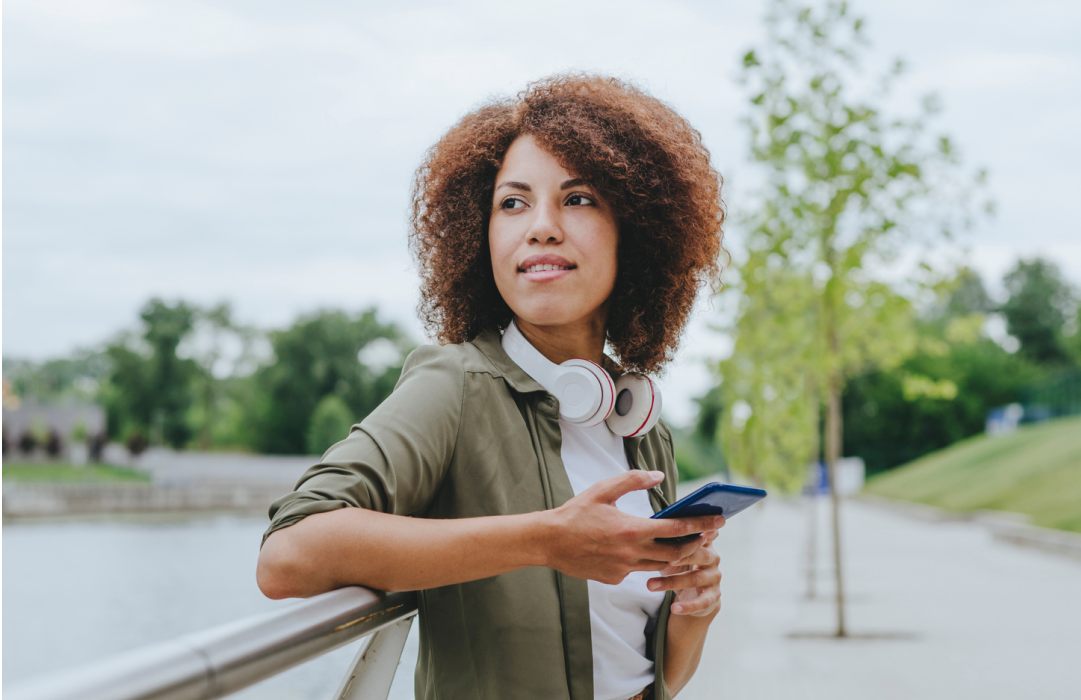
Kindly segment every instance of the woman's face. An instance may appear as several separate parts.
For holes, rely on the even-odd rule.
[[[561,326],[585,322],[605,327],[607,302],[616,280],[618,233],[616,219],[610,209],[590,186],[565,169],[529,135],[517,138],[509,148],[496,178],[489,229],[489,243],[495,281],[500,294],[517,317],[536,326]]]

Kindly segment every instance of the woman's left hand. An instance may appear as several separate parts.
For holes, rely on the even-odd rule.
[[[712,543],[719,533],[715,530],[702,534],[708,539],[706,543],[685,559],[661,571],[659,577],[652,578],[646,583],[650,591],[660,591],[675,590],[676,594],[672,609],[673,614],[700,617],[712,616],[720,606],[720,589],[721,573],[719,569],[719,556],[713,548]]]

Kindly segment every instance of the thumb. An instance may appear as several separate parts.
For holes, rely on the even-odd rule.
[[[663,471],[645,471],[633,469],[626,473],[600,481],[585,492],[591,499],[599,502],[612,504],[620,497],[633,491],[649,489],[662,481],[664,477]]]

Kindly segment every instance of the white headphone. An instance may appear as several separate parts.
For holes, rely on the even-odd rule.
[[[559,399],[559,416],[566,422],[590,428],[604,422],[614,434],[631,438],[653,429],[659,419],[661,410],[661,395],[655,383],[644,375],[626,374],[619,377],[614,383],[608,373],[594,362],[583,359],[572,359],[556,366],[534,348],[511,320],[502,341],[512,360]]]

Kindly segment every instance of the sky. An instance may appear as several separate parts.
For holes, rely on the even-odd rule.
[[[740,56],[763,39],[764,1],[754,0],[503,3],[478,1],[369,3],[247,1],[146,3],[129,0],[7,0],[3,20],[3,357],[44,359],[99,345],[122,329],[136,327],[138,308],[152,295],[204,304],[231,301],[239,321],[267,328],[288,326],[300,314],[322,308],[364,309],[373,306],[420,341],[425,337],[415,314],[418,284],[405,243],[410,180],[426,149],[462,115],[491,96],[513,94],[535,79],[563,70],[594,70],[633,80],[674,107],[699,129],[723,177],[730,221],[738,218],[754,175],[741,122],[748,100],[735,79]],[[968,167],[987,167],[998,212],[941,252],[941,265],[971,264],[997,294],[1002,276],[1019,257],[1048,256],[1081,288],[1081,234],[1075,221],[1081,150],[1081,3],[921,0],[898,3],[856,1],[850,7],[867,18],[868,66],[883,66],[899,55],[910,66],[892,100],[902,111],[933,90],[945,108],[932,127],[952,136]],[[668,420],[685,424],[711,380],[706,361],[725,353],[730,341],[708,329],[719,317],[716,305],[703,297],[692,318],[679,356],[661,380]],[[738,250],[740,231],[729,225],[726,244]]]

